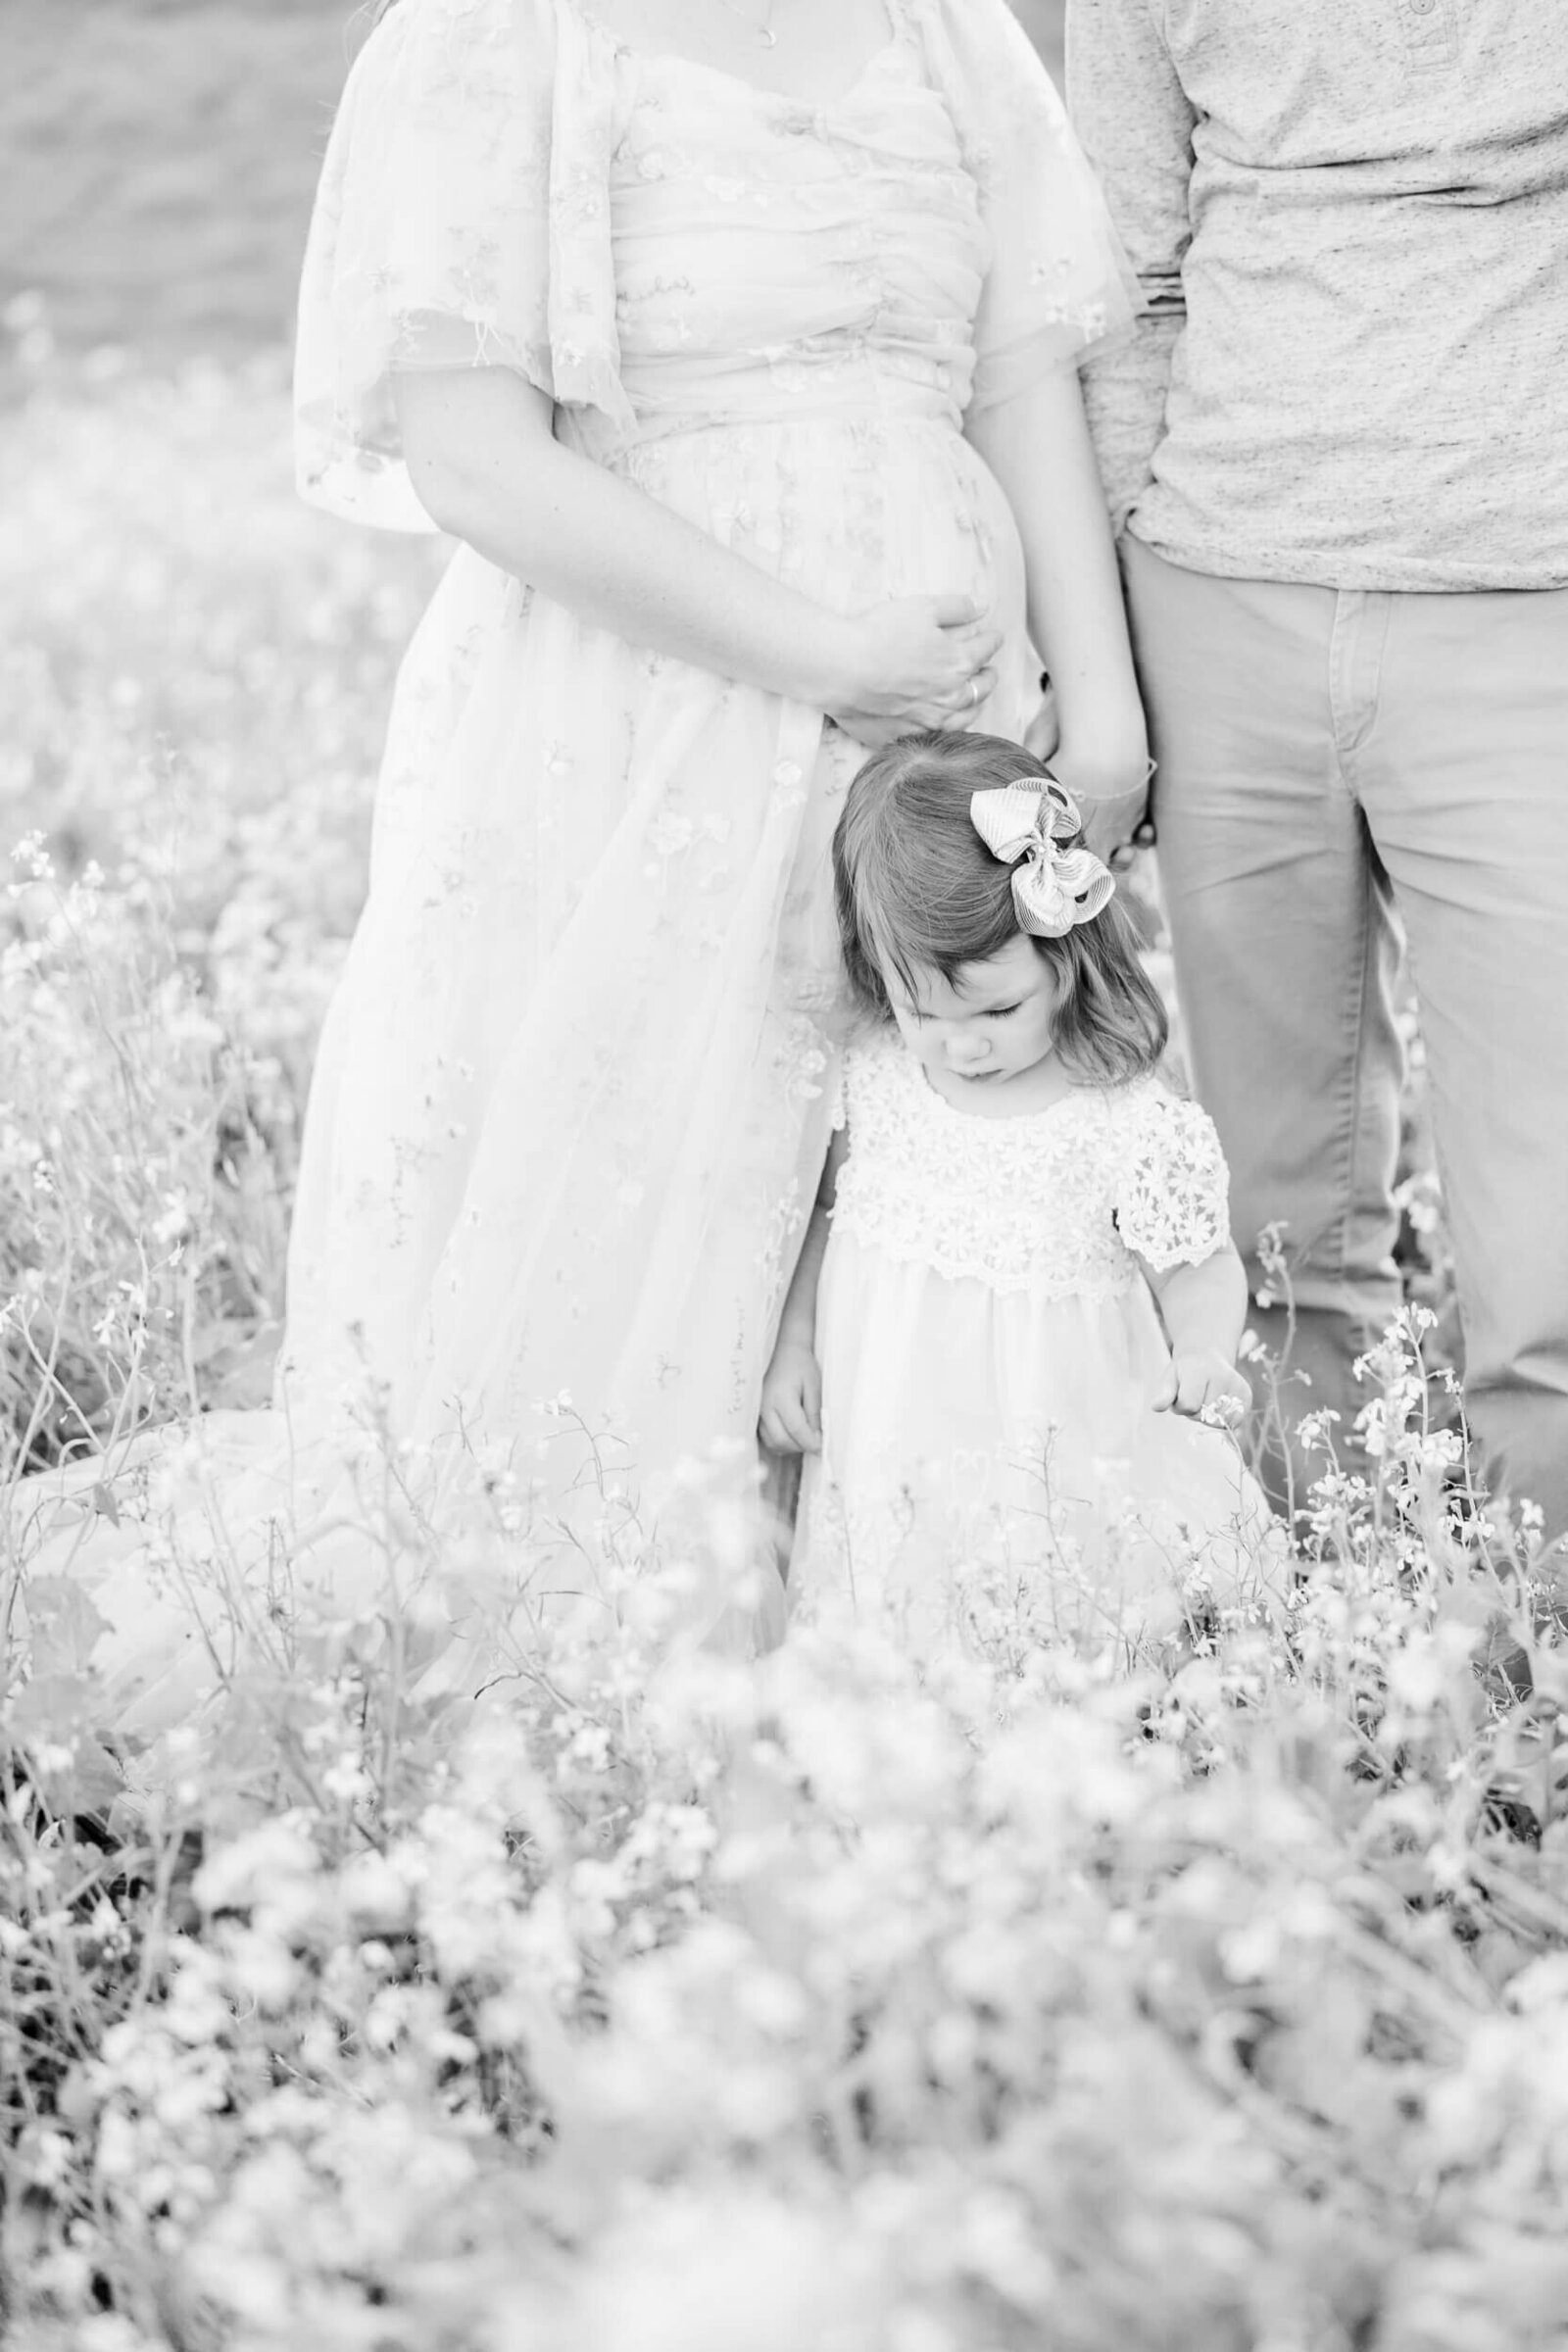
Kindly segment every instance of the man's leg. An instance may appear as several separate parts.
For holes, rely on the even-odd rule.
[[[1281,1306],[1254,1315],[1269,1352],[1289,1355],[1281,1400],[1288,1426],[1322,1406],[1340,1413],[1342,1444],[1365,1398],[1349,1368],[1397,1308],[1401,1293],[1393,1258],[1401,1054],[1392,1002],[1398,949],[1384,878],[1341,763],[1361,720],[1355,697],[1365,605],[1318,588],[1219,579],[1180,569],[1133,544],[1126,555],[1132,630],[1159,770],[1155,790],[1159,856],[1196,1092],[1214,1117],[1231,1166],[1233,1226],[1255,1291],[1263,1281],[1255,1245],[1261,1228],[1281,1224],[1296,1326]],[[1276,1502],[1299,1501],[1325,1460],[1294,1454],[1265,1465]]]
[[[1376,723],[1359,755],[1362,801],[1393,881],[1408,938],[1432,1091],[1433,1122],[1454,1256],[1466,1354],[1466,1412],[1492,1478],[1544,1508],[1551,1535],[1568,1531],[1568,592],[1393,597]]]

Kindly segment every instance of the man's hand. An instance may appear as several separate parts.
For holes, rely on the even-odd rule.
[[[813,1453],[821,1450],[821,1374],[813,1349],[803,1341],[780,1337],[763,1381],[759,1425],[760,1441],[773,1451],[783,1453]]]
[[[1243,1374],[1218,1350],[1176,1351],[1171,1362],[1168,1393],[1157,1408],[1216,1421],[1233,1428],[1250,1408],[1252,1399],[1250,1387]]]
[[[1047,679],[1041,708],[1025,733],[1025,748],[1042,760],[1076,799],[1083,820],[1085,845],[1107,864],[1125,865],[1130,859],[1132,839],[1148,814],[1151,773],[1141,712],[1128,714],[1113,748],[1099,754],[1064,738],[1055,687]]]
[[[1108,796],[1095,797],[1077,789],[1065,773],[1059,779],[1072,791],[1083,818],[1083,839],[1086,847],[1115,871],[1121,871],[1132,861],[1134,838],[1146,817],[1150,801],[1147,783]]]

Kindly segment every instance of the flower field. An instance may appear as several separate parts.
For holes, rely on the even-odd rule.
[[[413,1507],[395,1452],[360,1485],[353,1603],[274,1558],[223,1698],[157,1734],[106,1736],[89,1597],[66,1576],[32,1572],[24,1475],[141,1424],[265,1394],[298,1124],[315,1031],[363,890],[370,789],[393,663],[440,562],[431,546],[363,540],[292,501],[280,368],[269,360],[146,379],[112,363],[40,374],[0,447],[0,808],[17,849],[0,913],[0,1474],[9,1484],[0,1782],[0,2338],[24,2352],[1472,2352],[1568,2345],[1568,1681],[1563,1595],[1522,1531],[1444,1498],[1446,1403],[1421,1312],[1368,1366],[1369,1455],[1354,1478],[1325,1462],[1301,1587],[1283,1624],[1216,1620],[1194,1592],[1192,1640],[1160,1655],[1129,1653],[1113,1623],[1069,1638],[1031,1593],[974,1592],[975,1658],[924,1677],[877,1643],[798,1638],[762,1672],[670,1649],[663,1631],[692,1559],[653,1555],[607,1506],[588,1613],[507,1643],[519,1548],[503,1492],[493,1531],[443,1544]],[[172,1525],[207,1477],[199,1433],[154,1474],[149,1508]],[[495,1663],[476,1706],[452,1623],[489,1611]],[[692,1544],[724,1548],[697,1487]]]

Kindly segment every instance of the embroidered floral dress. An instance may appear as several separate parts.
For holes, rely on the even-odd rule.
[[[849,1053],[843,1082],[849,1140],[818,1294],[817,1346],[823,1376],[823,1451],[808,1463],[789,1592],[798,1616],[879,1615],[920,1651],[978,1638],[1167,1629],[1177,1621],[1183,1592],[1227,1605],[1251,1597],[1273,1573],[1275,1543],[1266,1506],[1227,1433],[1156,1408],[1170,1359],[1142,1259],[1156,1270],[1206,1256],[1228,1237],[1227,1171],[1208,1116],[1148,1078],[1117,1089],[1083,1088],[1047,1111],[1005,1119],[967,1115],[940,1097],[891,1029]]]
[[[689,1456],[725,1455],[750,1487],[759,1397],[781,1297],[827,1143],[837,976],[827,845],[858,751],[814,710],[620,641],[460,547],[405,658],[375,808],[369,895],[319,1047],[295,1210],[278,1417],[221,1435],[249,1476],[222,1484],[222,1551],[264,1584],[274,1516],[333,1528],[343,1401],[381,1382],[394,1431],[438,1455],[461,1426],[466,1461],[515,1468],[534,1593],[582,1583],[570,1517],[607,1467],[647,1525]],[[692,62],[620,47],[572,0],[397,0],[355,62],[327,151],[303,276],[296,390],[303,493],[353,521],[427,529],[402,463],[391,385],[395,370],[478,366],[511,369],[555,399],[558,436],[801,593],[846,612],[906,592],[970,593],[1007,629],[985,726],[1020,735],[1037,701],[1018,537],[1001,490],[961,431],[965,414],[1014,394],[1131,318],[1125,267],[1054,91],[1002,0],[888,0],[887,41],[823,106],[801,105]],[[131,1496],[117,1527],[59,1538],[114,1629],[104,1657],[141,1723],[192,1702],[221,1612],[159,1570]],[[290,1556],[343,1593],[345,1544],[293,1533]]]
[[[460,549],[404,664],[380,787],[369,900],[319,1052],[294,1229],[287,1356],[296,1396],[341,1377],[350,1324],[407,1426],[428,1434],[461,1409],[470,1434],[523,1445],[557,1392],[622,1443],[647,1491],[675,1460],[728,1437],[750,1446],[779,1301],[826,1145],[837,971],[827,851],[843,789],[863,754],[812,710],[621,642]],[[698,64],[620,47],[568,0],[398,0],[355,66],[326,161],[306,270],[299,356],[302,483],[308,497],[371,522],[418,521],[397,452],[391,370],[473,363],[513,368],[556,397],[563,438],[801,593],[848,612],[906,592],[972,593],[1008,628],[986,727],[1020,734],[1037,701],[1018,539],[999,487],[960,430],[964,414],[1060,367],[1129,314],[1114,244],[1051,85],[1001,0],[890,0],[887,42],[828,104],[805,106]]]

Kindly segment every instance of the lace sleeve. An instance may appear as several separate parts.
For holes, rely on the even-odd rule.
[[[917,0],[931,67],[951,108],[992,242],[992,256],[975,323],[976,370],[972,405],[980,409],[1004,401],[1091,349],[1129,333],[1139,306],[1138,287],[1095,177],[1072,129],[1055,87],[1004,0]]]
[[[1229,1239],[1228,1173],[1214,1124],[1198,1104],[1176,1099],[1152,1085],[1130,1104],[1116,1207],[1117,1225],[1124,1243],[1158,1272],[1180,1263],[1202,1261]]]
[[[390,384],[397,370],[480,366],[514,369],[556,399],[598,410],[618,434],[631,420],[618,376],[607,173],[614,132],[607,50],[594,48],[578,16],[551,0],[399,0],[372,31],[350,74],[324,159],[303,268],[295,375],[298,479],[304,497],[351,518],[396,528],[430,528],[406,478]]]

